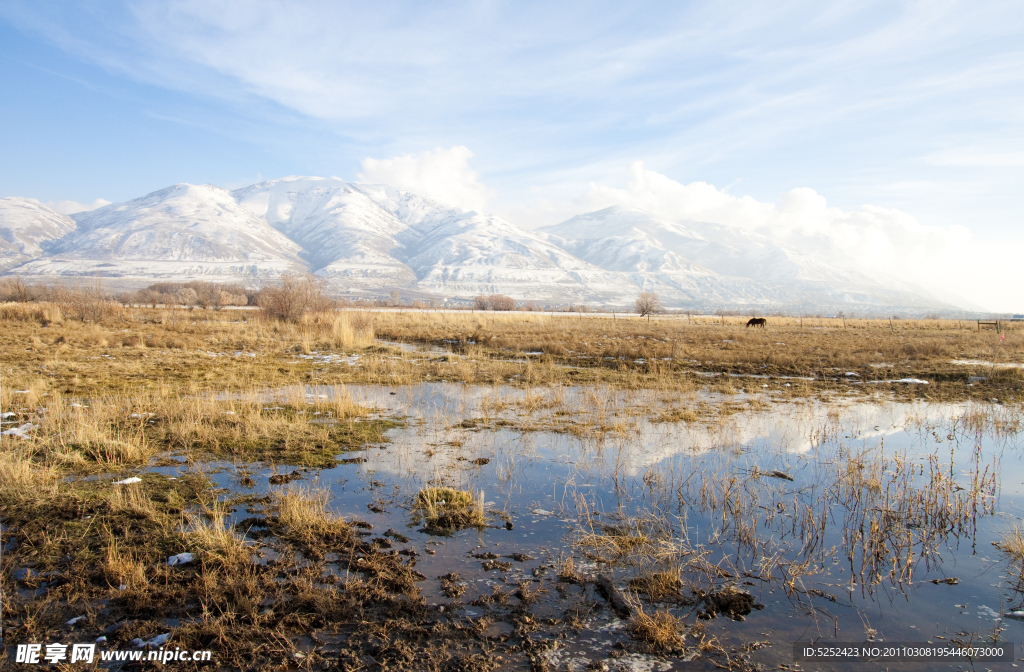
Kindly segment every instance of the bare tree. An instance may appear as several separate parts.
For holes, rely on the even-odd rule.
[[[192,287],[183,287],[174,294],[174,297],[177,302],[188,307],[197,306],[198,298],[197,292]]]
[[[269,318],[291,321],[297,321],[306,313],[326,310],[331,307],[331,302],[323,293],[323,280],[317,276],[309,275],[282,274],[279,285],[262,289],[257,296],[257,304]]]
[[[513,298],[505,295],[495,294],[491,294],[487,299],[492,310],[501,311],[510,311],[515,309],[516,303]]]
[[[0,300],[6,301],[23,302],[27,302],[32,301],[36,294],[35,288],[28,286],[20,276],[15,275],[4,278],[0,287]]]
[[[101,279],[97,278],[92,281],[80,283],[74,286],[55,285],[49,289],[49,300],[59,307],[63,315],[83,321],[91,320],[98,323],[106,316],[117,308],[117,304],[111,300],[107,293],[103,288]]]
[[[659,312],[663,310],[662,305],[656,293],[643,291],[639,295],[634,304],[634,310],[641,316],[649,316],[650,314]]]
[[[491,307],[490,304],[490,297],[483,295],[479,295],[474,298],[474,309],[479,310],[487,310]]]

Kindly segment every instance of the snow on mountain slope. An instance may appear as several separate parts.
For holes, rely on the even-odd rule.
[[[785,247],[758,233],[738,228],[699,222],[673,222],[635,208],[615,206],[607,209],[581,215],[539,230],[553,243],[595,265],[625,274],[636,284],[657,292],[670,301],[705,303],[816,305],[853,304],[909,306],[935,304],[916,289],[887,279],[876,279]]]
[[[78,229],[52,245],[49,257],[27,263],[18,270],[27,274],[85,275],[96,271],[105,275],[155,277],[213,275],[237,279],[263,275],[275,276],[288,270],[301,270],[305,267],[297,255],[301,247],[238,205],[229,192],[214,186],[179,184],[122,204],[113,204],[73,216]]]
[[[525,298],[591,299],[636,293],[628,281],[574,258],[537,235],[497,218],[460,210],[390,186],[353,184],[335,178],[289,178],[264,182],[232,193],[245,210],[263,219],[304,247],[302,255],[316,272],[334,280],[336,284],[379,289],[384,286],[411,286],[422,291],[468,296],[483,293],[506,293]]]
[[[0,198],[0,269],[4,270],[44,254],[44,246],[53,241],[61,238],[75,230],[77,224],[69,217],[54,211],[34,199],[16,197]]]
[[[502,293],[525,299],[550,299],[580,301],[630,301],[638,289],[618,274],[600,268],[575,257],[533,233],[515,226],[499,218],[468,212],[438,223],[423,233],[415,253],[405,260],[416,271],[421,289],[442,293],[446,291],[466,296],[484,293]]]
[[[616,207],[582,215],[538,231],[525,230],[495,216],[460,210],[387,185],[352,184],[336,178],[291,177],[260,183],[231,192],[209,185],[179,184],[131,201],[65,217],[28,198],[0,198],[0,271],[40,277],[100,275],[134,281],[201,278],[261,284],[286,272],[312,271],[324,277],[335,291],[378,296],[396,288],[453,297],[498,293],[531,300],[630,306],[640,290],[656,291],[668,307],[759,306],[806,310],[948,308],[919,288],[862,274],[841,266],[841,254],[830,260],[785,246],[755,232],[707,223],[669,221],[640,210]]]

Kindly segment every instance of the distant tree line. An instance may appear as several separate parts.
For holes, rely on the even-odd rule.
[[[143,289],[118,295],[117,299],[125,305],[147,305],[154,308],[160,305],[168,306],[175,305],[213,309],[218,309],[228,306],[244,306],[257,305],[257,291],[246,288],[238,284],[217,283],[201,281],[192,281],[183,283],[172,283],[168,282],[156,283]]]
[[[516,309],[516,301],[512,298],[508,296],[499,294],[492,294],[490,295],[479,295],[474,298],[474,309],[481,310],[510,311]]]

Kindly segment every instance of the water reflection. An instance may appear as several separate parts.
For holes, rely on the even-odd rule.
[[[428,602],[444,603],[438,576],[458,572],[468,588],[462,604],[482,599],[504,586],[536,581],[549,593],[535,608],[540,613],[562,613],[553,569],[570,556],[584,575],[605,572],[621,582],[656,571],[676,573],[691,592],[667,608],[691,622],[702,607],[694,597],[729,585],[749,592],[767,608],[740,622],[719,618],[709,626],[723,642],[769,641],[777,644],[751,654],[761,662],[792,664],[790,642],[809,639],[926,641],[998,637],[1021,640],[1021,625],[1004,616],[1022,604],[1005,561],[991,545],[1021,512],[1018,503],[1024,478],[1019,451],[1019,409],[996,404],[871,401],[847,398],[792,400],[745,394],[726,396],[569,388],[534,390],[438,383],[401,387],[316,387],[281,392],[287,397],[349,394],[356,402],[405,419],[405,427],[389,432],[390,443],[364,447],[362,463],[342,465],[307,477],[331,489],[331,507],[345,515],[399,531],[426,554],[417,560]],[[439,538],[422,531],[409,511],[411,498],[425,485],[443,485],[485,494],[492,526]],[[617,619],[605,613],[584,623],[579,639],[549,660],[563,663],[590,655],[580,642],[623,636]],[[476,557],[483,548],[503,557],[529,556],[506,571],[484,570]],[[687,421],[660,421],[690,411]],[[220,481],[235,488],[228,473]],[[274,490],[262,480],[257,490]]]

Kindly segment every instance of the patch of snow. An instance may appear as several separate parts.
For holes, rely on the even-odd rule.
[[[28,439],[29,438],[28,432],[37,428],[40,426],[30,423],[25,423],[18,427],[10,428],[1,432],[0,435],[12,436],[16,436],[23,439]]]

